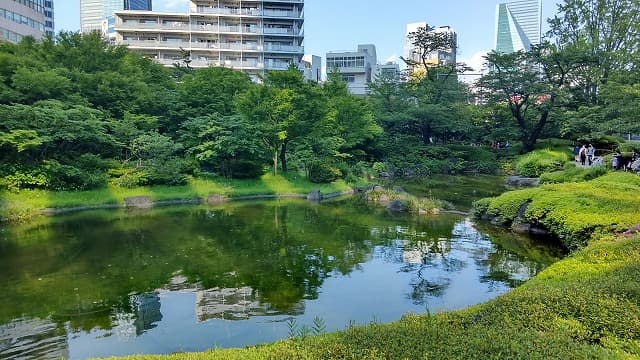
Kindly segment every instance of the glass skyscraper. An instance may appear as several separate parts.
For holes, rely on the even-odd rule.
[[[152,10],[152,0],[80,0],[81,24],[81,31],[84,33],[103,30],[103,22],[108,18],[113,16],[115,11],[128,10]]]
[[[521,50],[529,51],[532,45],[538,45],[541,41],[542,5],[542,0],[511,0],[497,5],[496,12],[496,27],[495,50],[502,53],[509,53]]]

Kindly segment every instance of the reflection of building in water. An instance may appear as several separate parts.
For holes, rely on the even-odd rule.
[[[162,320],[162,315],[160,309],[161,306],[158,292],[154,292],[150,293],[146,293],[130,296],[130,306],[136,316],[135,327],[136,325],[136,331],[139,336],[141,334],[146,330],[156,327],[156,323]]]
[[[249,287],[242,287],[240,288],[215,288],[196,291],[196,314],[198,321],[205,321],[211,319],[242,320],[254,316],[278,315],[282,313],[276,310],[268,303],[261,303],[258,292]],[[304,313],[304,303],[300,302],[293,307],[287,314],[296,315]]]
[[[156,327],[156,323],[162,320],[160,299],[157,292],[134,294],[129,297],[130,311],[124,312],[115,312],[113,320],[113,331],[121,340],[133,340],[137,335],[141,335],[144,331]]]
[[[420,264],[424,263],[426,258],[429,257],[439,256],[443,257],[451,251],[451,241],[446,238],[439,238],[431,241],[399,241],[399,246],[403,249],[402,254],[402,261],[405,263],[416,264]]]
[[[57,325],[51,321],[46,319],[23,319],[15,319],[9,323],[0,325],[0,358],[5,359],[61,359],[69,357],[69,353],[66,333],[64,329],[59,329]]]

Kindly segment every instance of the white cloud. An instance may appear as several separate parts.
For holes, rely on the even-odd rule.
[[[460,62],[464,62],[468,66],[473,69],[466,72],[466,73],[460,76],[460,80],[467,83],[471,83],[479,78],[480,74],[484,74],[486,70],[484,65],[485,61],[484,56],[486,56],[488,52],[486,51],[480,51],[473,54],[470,58],[464,59],[459,59]]]
[[[397,55],[395,55],[395,54],[391,56],[384,61],[383,64],[390,63],[397,63],[399,59]]]
[[[472,72],[477,73],[482,72],[484,68],[484,63],[485,61],[484,56],[486,56],[488,52],[486,51],[481,51],[474,53],[470,58],[460,60],[465,63],[466,63],[466,65],[472,68],[473,68]]]

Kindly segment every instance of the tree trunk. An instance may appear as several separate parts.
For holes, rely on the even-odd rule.
[[[282,172],[285,173],[288,171],[287,164],[286,155],[287,141],[284,141],[281,146],[280,153],[280,159],[282,167]]]
[[[273,164],[274,176],[277,176],[278,158],[278,152],[277,148],[274,152],[273,159]]]

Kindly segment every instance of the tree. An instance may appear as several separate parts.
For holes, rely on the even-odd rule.
[[[263,155],[265,151],[261,134],[260,124],[250,121],[239,115],[225,116],[214,114],[190,119],[183,123],[179,138],[185,147],[185,152],[207,167],[228,177],[255,177],[261,174],[266,162]]]
[[[291,66],[287,71],[274,71],[268,72],[264,79],[264,85],[256,85],[237,99],[238,110],[249,119],[262,124],[263,128],[261,132],[264,144],[272,151],[273,166],[274,174],[277,174],[278,159],[284,172],[288,171],[287,158],[289,144],[306,136],[326,114],[326,101],[321,90],[315,82],[306,82],[299,71],[295,66]]]
[[[548,123],[551,112],[557,109],[566,89],[569,76],[580,64],[575,62],[574,57],[560,50],[554,45],[544,43],[527,52],[521,51],[508,54],[499,53],[494,51],[485,56],[486,62],[489,72],[478,80],[477,86],[481,88],[490,103],[497,105],[506,104],[517,124],[519,129],[524,152],[530,152]]]
[[[579,104],[599,104],[599,88],[606,83],[614,72],[633,67],[633,54],[637,53],[640,47],[640,3],[636,0],[565,0],[563,4],[558,5],[558,14],[549,21],[550,27],[549,36],[555,40],[556,46],[564,51],[581,55],[581,64],[572,75],[571,82],[576,97],[580,100]]]

